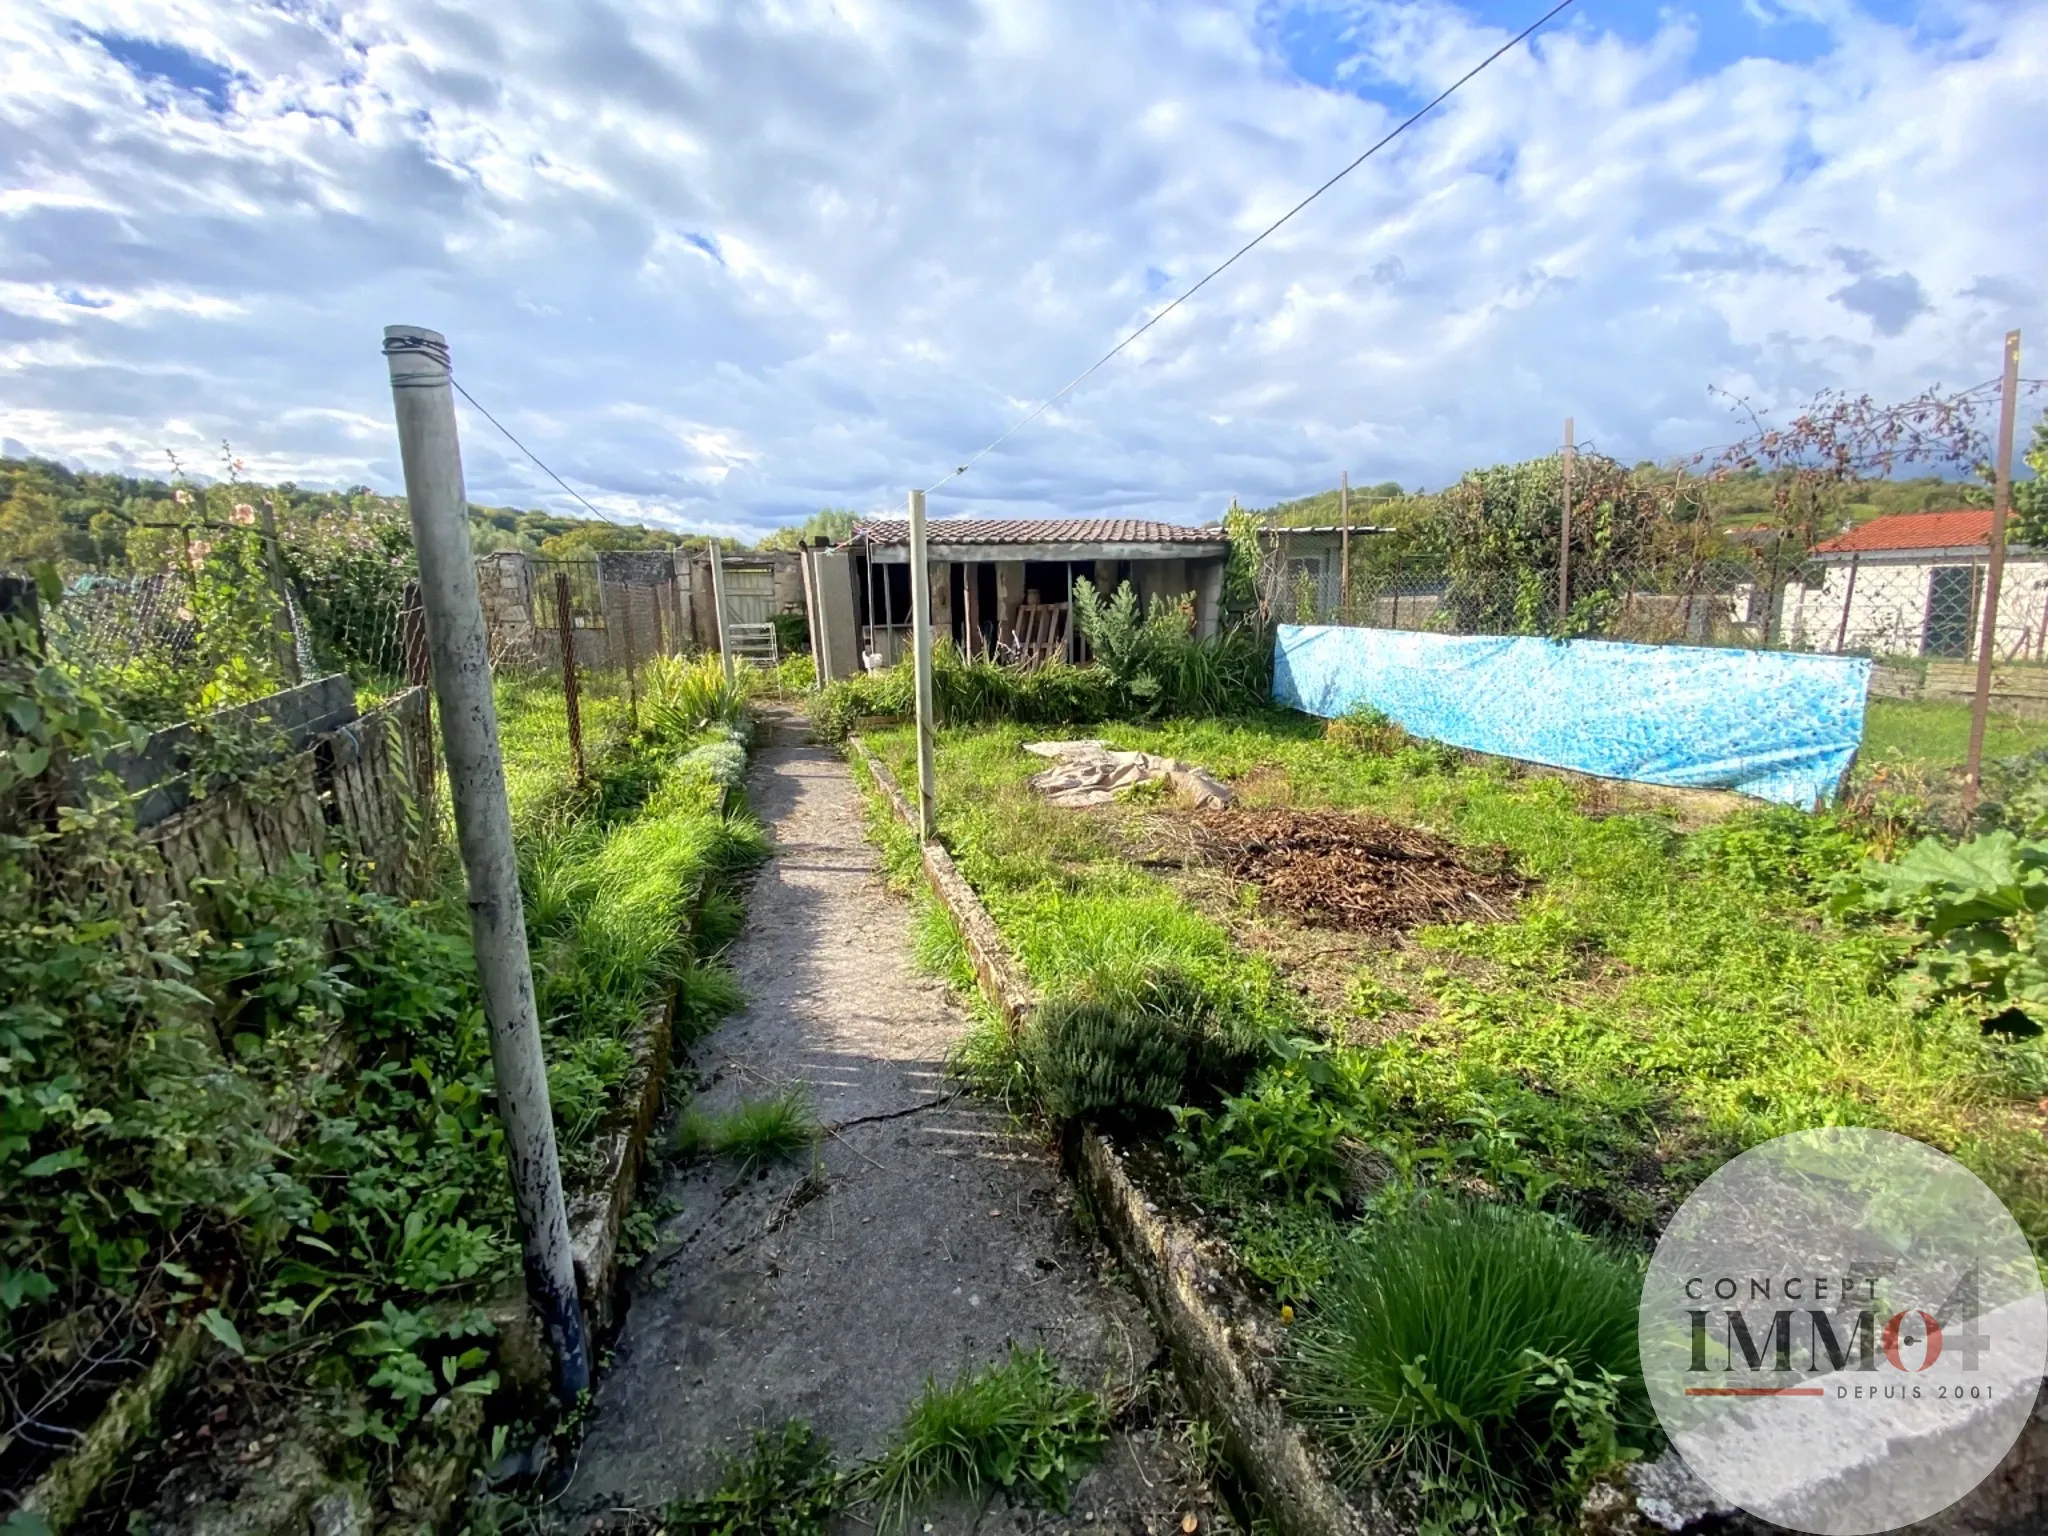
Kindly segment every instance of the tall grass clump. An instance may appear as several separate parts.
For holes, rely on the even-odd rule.
[[[1062,1381],[1054,1360],[1043,1350],[1025,1351],[1013,1345],[1006,1360],[942,1387],[930,1379],[892,1446],[859,1476],[882,1530],[902,1528],[911,1510],[950,1493],[976,1498],[999,1489],[1065,1511],[1073,1485],[1106,1445],[1110,1413],[1100,1396]]]
[[[745,720],[748,703],[760,682],[752,667],[737,667],[731,680],[726,677],[721,659],[713,655],[689,659],[662,657],[649,663],[641,677],[642,698],[651,734],[663,741],[681,742],[712,726],[741,726]]]
[[[703,882],[757,861],[765,852],[765,835],[749,817],[718,815],[713,787],[694,775],[672,773],[632,814],[613,821],[597,815],[554,819],[530,833],[522,850],[522,884],[536,979],[537,1002],[550,1043],[551,1081],[565,1104],[583,1109],[558,1116],[567,1143],[575,1145],[630,1064],[623,1048],[659,996],[675,991],[678,1029],[698,1034],[739,999],[727,972],[698,958],[690,929],[691,906]]]
[[[1239,1088],[1263,1053],[1264,1038],[1185,971],[1167,967],[1128,974],[1100,972],[1075,989],[1053,996],[1040,1006],[1019,1044],[1020,1059],[1034,1097],[1050,1117],[1061,1122],[1093,1115],[1145,1119],[1187,1103]]]
[[[1652,1421],[1636,1363],[1640,1269],[1549,1217],[1521,1208],[1437,1197],[1400,1209],[1349,1250],[1295,1344],[1286,1382],[1291,1403],[1331,1443],[1345,1477],[1358,1482],[1396,1468],[1431,1503],[1478,1497],[1499,1514],[1539,1515],[1639,1452]]]
[[[813,1146],[822,1132],[807,1094],[800,1087],[767,1098],[742,1101],[724,1114],[712,1115],[694,1108],[680,1116],[672,1142],[677,1154],[687,1157],[702,1155],[729,1157],[738,1164],[741,1176],[794,1157]]]

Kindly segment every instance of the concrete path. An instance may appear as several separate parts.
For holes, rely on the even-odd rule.
[[[771,746],[757,752],[748,787],[751,806],[773,832],[777,852],[752,883],[745,926],[730,955],[749,1004],[692,1053],[703,1108],[715,1110],[802,1084],[829,1132],[812,1161],[737,1182],[729,1164],[670,1168],[662,1191],[675,1213],[662,1222],[658,1249],[640,1268],[574,1476],[554,1508],[582,1524],[711,1487],[725,1458],[745,1449],[753,1430],[805,1419],[849,1462],[881,1451],[930,1376],[943,1381],[1001,1358],[1009,1342],[1048,1348],[1074,1382],[1107,1389],[1125,1408],[1109,1455],[1081,1486],[1069,1519],[1002,1506],[937,1511],[910,1529],[984,1533],[1023,1530],[1177,1532],[1193,1510],[1203,1531],[1220,1528],[1207,1497],[1189,1484],[1171,1411],[1172,1390],[1140,1306],[1101,1278],[1101,1255],[1079,1231],[1051,1155],[945,1075],[945,1056],[967,1024],[942,987],[911,969],[908,904],[882,884],[847,764],[826,749]]]

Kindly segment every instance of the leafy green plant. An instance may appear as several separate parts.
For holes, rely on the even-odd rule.
[[[1587,1478],[1634,1453],[1624,1438],[1641,1439],[1652,1422],[1638,1376],[1636,1331],[1640,1276],[1636,1266],[1535,1212],[1438,1197],[1399,1208],[1346,1254],[1314,1313],[1296,1335],[1287,1374],[1289,1401],[1329,1440],[1350,1480],[1398,1465],[1434,1497],[1480,1493],[1498,1511],[1517,1504],[1544,1510]]]
[[[750,1455],[730,1461],[718,1487],[706,1496],[673,1501],[662,1510],[661,1527],[688,1536],[822,1536],[848,1497],[847,1479],[835,1466],[828,1447],[807,1424],[792,1419],[777,1432],[755,1431]]]
[[[1927,941],[1918,952],[1912,974],[1923,989],[1935,997],[1966,995],[1991,1012],[2014,1006],[2038,1021],[2048,1020],[2048,952],[2039,914],[2048,906],[2048,844],[2023,842],[2002,829],[1955,848],[1926,838],[1895,861],[1866,863],[1857,882],[1846,888],[1837,905],[1846,909],[1859,907],[1907,917],[1925,933]]]
[[[1362,753],[1381,755],[1396,751],[1408,742],[1407,733],[1392,717],[1372,705],[1362,702],[1354,705],[1338,718],[1330,722],[1326,730],[1328,738]]]
[[[657,658],[644,668],[640,683],[645,714],[652,735],[661,740],[681,742],[712,725],[741,725],[755,683],[752,668],[738,667],[729,680],[718,656],[704,656],[692,660],[670,657]]]
[[[974,1499],[997,1489],[1065,1511],[1073,1484],[1107,1443],[1110,1413],[1100,1396],[1063,1382],[1055,1362],[1043,1350],[1025,1351],[1013,1346],[1004,1361],[942,1387],[930,1379],[894,1442],[859,1478],[860,1490],[874,1504],[878,1527],[901,1528],[911,1511],[946,1493],[962,1493]]]
[[[1169,686],[1180,666],[1179,652],[1191,642],[1192,616],[1187,604],[1155,594],[1148,609],[1142,607],[1130,582],[1122,582],[1107,599],[1085,577],[1074,581],[1072,607],[1074,622],[1121,697],[1140,712],[1155,712],[1167,702]]]

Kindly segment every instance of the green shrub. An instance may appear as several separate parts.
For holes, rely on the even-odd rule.
[[[1146,716],[1167,713],[1198,715],[1242,713],[1265,702],[1271,675],[1271,645],[1248,630],[1231,630],[1206,640],[1195,637],[1191,600],[1156,595],[1143,613],[1132,587],[1125,581],[1106,599],[1084,578],[1075,581],[1072,607],[1076,625],[1113,688],[1120,712]]]
[[[1333,1445],[1346,1478],[1359,1482],[1393,1468],[1415,1477],[1430,1496],[1480,1495],[1499,1514],[1550,1505],[1636,1452],[1651,1422],[1638,1371],[1637,1312],[1641,1280],[1637,1267],[1539,1213],[1440,1197],[1401,1208],[1359,1243],[1347,1246],[1317,1310],[1297,1334],[1287,1372],[1288,1397]]]
[[[707,656],[689,660],[664,656],[649,663],[642,675],[641,688],[650,733],[657,739],[681,743],[711,725],[740,726],[745,720],[747,703],[756,681],[751,668],[737,668],[729,681],[719,657]]]
[[[1209,992],[1185,972],[1163,969],[1126,978],[1099,974],[1082,987],[1041,1004],[1019,1047],[1034,1096],[1050,1116],[1062,1122],[1090,1115],[1146,1116],[1239,1087],[1263,1051],[1263,1039],[1219,1006]]]
[[[1408,744],[1408,734],[1390,715],[1369,704],[1359,702],[1326,726],[1326,738],[1368,755],[1388,755]]]
[[[947,1493],[963,1493],[973,1498],[995,1489],[1018,1493],[1064,1512],[1073,1484],[1106,1444],[1110,1414],[1100,1397],[1062,1382],[1055,1363],[1043,1350],[1026,1352],[1013,1346],[1005,1361],[942,1388],[930,1379],[894,1444],[861,1476],[883,1530],[902,1526],[910,1510]]]
[[[1128,679],[1101,662],[1080,667],[1057,660],[1029,670],[1003,665],[983,656],[969,661],[947,640],[935,646],[933,656],[933,705],[939,723],[949,727],[1006,723],[1047,726],[1088,724],[1138,713],[1235,714],[1259,707],[1267,699],[1272,667],[1271,645],[1248,631],[1235,630],[1202,641],[1193,638],[1184,608],[1156,606],[1160,634],[1140,647],[1114,640],[1123,665],[1139,668]],[[915,711],[914,670],[908,658],[889,669],[841,679],[810,695],[813,724],[821,739],[841,741],[867,716],[909,717]],[[1078,610],[1083,581],[1076,584]],[[1129,595],[1127,583],[1116,602]]]

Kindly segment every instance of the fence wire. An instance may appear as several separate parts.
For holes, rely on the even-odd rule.
[[[425,629],[416,584],[404,562],[304,560],[286,543],[282,576],[251,532],[240,549],[223,540],[187,545],[181,565],[165,572],[90,572],[72,579],[41,615],[49,655],[131,721],[159,727],[271,695],[301,682],[338,672],[349,676],[365,706],[429,678]],[[668,552],[605,552],[591,559],[548,560],[515,554],[479,558],[477,573],[497,691],[508,786],[517,815],[535,812],[591,774],[636,735],[645,671],[661,657],[681,654],[693,646],[689,595]]]

